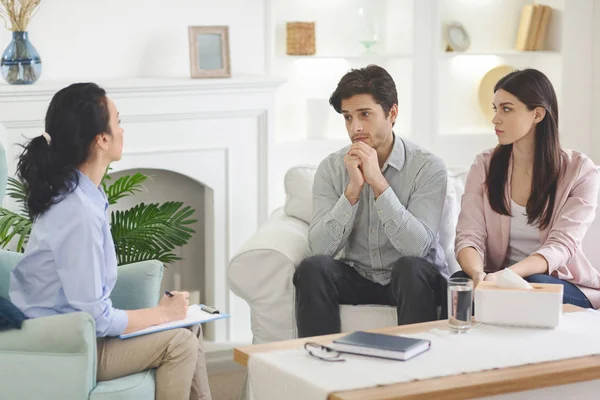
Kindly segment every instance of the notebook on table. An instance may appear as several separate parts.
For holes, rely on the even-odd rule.
[[[358,331],[335,340],[329,347],[341,353],[345,353],[405,361],[429,349],[431,345],[431,341],[406,337]]]
[[[148,328],[126,334],[122,334],[118,336],[121,339],[125,339],[138,336],[162,331],[172,329],[180,328],[195,325],[220,319],[229,318],[229,314],[217,313],[210,313],[202,310],[201,307],[204,306],[199,304],[189,305],[186,318],[181,320],[171,322],[163,324],[152,326]]]

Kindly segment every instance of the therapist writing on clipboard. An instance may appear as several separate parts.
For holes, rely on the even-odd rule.
[[[98,354],[97,381],[105,381],[156,368],[156,400],[211,400],[205,363],[201,326],[168,330],[124,340],[118,339],[118,335],[185,318],[189,303],[187,292],[172,292],[172,297],[164,295],[156,308],[129,311],[115,309],[109,297],[117,279],[117,260],[106,211],[108,206],[107,198],[101,186],[101,181],[110,163],[122,159],[123,135],[116,106],[103,89],[92,83],[81,83],[72,85],[57,92],[52,99],[45,118],[45,132],[29,141],[19,158],[17,172],[27,189],[27,208],[34,221],[28,244],[22,259],[10,275],[10,300],[30,318],[80,311],[88,312],[95,320]]]

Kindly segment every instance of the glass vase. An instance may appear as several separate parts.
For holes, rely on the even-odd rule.
[[[41,60],[37,51],[29,40],[27,32],[13,32],[12,40],[3,53],[0,63],[0,68],[4,79],[10,84],[17,85],[32,84],[37,81],[41,74]]]
[[[365,5],[358,8],[357,12],[358,16],[358,25],[359,43],[363,46],[366,53],[373,53],[374,51],[373,47],[381,41],[380,30],[380,24],[374,12]]]

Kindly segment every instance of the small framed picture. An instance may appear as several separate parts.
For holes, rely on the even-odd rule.
[[[189,34],[190,58],[190,69],[192,78],[227,78],[231,76],[230,68],[228,26],[190,26],[188,30]]]

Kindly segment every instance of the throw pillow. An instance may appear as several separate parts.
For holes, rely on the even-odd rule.
[[[286,173],[284,181],[286,196],[286,200],[284,208],[285,214],[302,220],[309,224],[312,218],[313,200],[313,182],[316,171],[316,167],[307,165],[301,165],[289,169]]]
[[[4,330],[13,329],[21,329],[23,322],[26,318],[22,311],[17,308],[14,304],[7,299],[0,297],[0,331]]]

